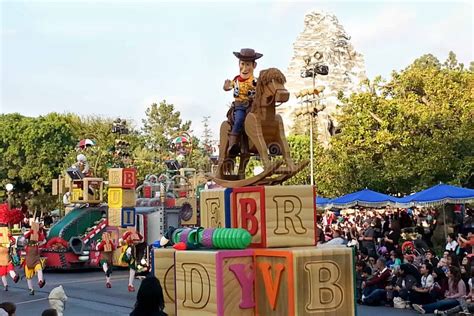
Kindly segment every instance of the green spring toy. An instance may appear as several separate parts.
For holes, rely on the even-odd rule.
[[[195,249],[199,248],[214,249],[245,249],[251,244],[251,235],[247,230],[240,228],[204,228],[201,227],[197,228],[181,228],[175,229],[167,234],[172,236],[170,240],[171,244],[176,244],[181,242],[186,244],[186,249]]]

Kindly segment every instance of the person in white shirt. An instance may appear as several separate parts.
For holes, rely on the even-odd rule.
[[[430,263],[426,262],[420,266],[420,274],[422,275],[421,280],[421,286],[414,286],[411,291],[409,297],[409,301],[415,304],[427,304],[435,301],[429,293],[432,288],[434,284],[434,279],[432,275],[433,267]]]
[[[456,251],[457,246],[458,248],[458,243],[456,242],[455,237],[453,233],[449,233],[447,239],[447,243],[445,247],[445,250],[453,252]]]

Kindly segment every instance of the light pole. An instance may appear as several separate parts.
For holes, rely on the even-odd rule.
[[[324,109],[324,105],[319,102],[321,93],[324,91],[324,86],[319,86],[312,89],[306,89],[302,90],[296,94],[296,97],[301,100],[298,102],[301,106],[295,113],[296,116],[308,116],[310,123],[310,163],[311,173],[310,171],[311,179],[311,185],[314,185],[314,156],[313,125],[313,119],[318,113]],[[315,100],[317,102],[315,105]]]
[[[312,89],[305,89],[295,94],[297,98],[300,99],[299,104],[304,104],[305,106],[299,109],[296,113],[297,116],[304,115],[309,115],[310,125],[310,167],[311,168],[310,177],[311,185],[314,185],[314,172],[313,127],[313,119],[318,113],[324,109],[324,105],[320,104],[320,93],[324,91],[324,86],[315,87],[315,81],[316,75],[327,75],[329,71],[329,67],[322,64],[323,54],[317,50],[312,56],[308,55],[304,56],[305,65],[301,72],[301,77],[304,78],[312,77]]]

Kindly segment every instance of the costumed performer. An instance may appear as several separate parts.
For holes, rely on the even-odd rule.
[[[111,278],[113,262],[113,253],[115,249],[110,233],[104,232],[102,235],[102,240],[98,245],[97,243],[96,249],[101,252],[99,264],[102,268],[105,274],[106,278],[106,287],[111,289]]]
[[[14,267],[12,260],[11,250],[13,250],[13,247],[16,241],[9,230],[7,226],[2,226],[0,229],[0,275],[5,291],[8,291],[8,284],[7,275],[11,275],[10,276],[16,284],[19,280],[19,275],[15,272]]]
[[[237,52],[232,52],[239,60],[239,67],[240,73],[232,80],[225,80],[223,88],[226,91],[234,90],[233,95],[235,99],[230,110],[233,111],[233,123],[231,131],[229,135],[229,140],[228,155],[233,156],[237,156],[240,150],[239,146],[239,141],[247,113],[249,111],[256,92],[257,80],[254,76],[254,71],[257,65],[255,61],[263,56],[263,55],[250,48],[244,48]]]
[[[137,251],[136,246],[144,241],[143,236],[137,232],[135,228],[128,228],[126,232],[122,235],[122,242],[127,245],[127,249],[122,257],[122,261],[126,262],[130,268],[129,277],[128,292],[134,292],[135,288],[133,284],[138,264],[137,259]]]
[[[37,274],[38,280],[38,284],[39,288],[43,288],[46,283],[43,276],[43,268],[40,256],[40,251],[39,247],[45,244],[46,240],[44,230],[41,224],[37,222],[33,222],[30,230],[26,232],[24,236],[27,241],[25,261],[24,263],[25,275],[30,293],[31,296],[35,294],[32,281],[33,277]]]

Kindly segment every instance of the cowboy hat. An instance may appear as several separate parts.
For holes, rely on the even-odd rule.
[[[244,48],[239,51],[241,52],[233,52],[233,53],[239,60],[246,61],[254,61],[262,57],[264,55],[256,52],[254,51],[256,50],[249,48]]]

